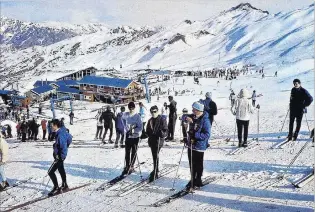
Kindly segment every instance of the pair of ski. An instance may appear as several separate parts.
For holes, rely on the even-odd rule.
[[[301,188],[311,182],[314,178],[314,171],[312,171],[312,172],[299,180],[295,182],[291,182],[294,187],[297,188]]]
[[[247,146],[248,147],[239,147],[234,150],[232,150],[232,151],[227,154],[229,155],[239,155],[251,149],[253,149],[259,146],[259,143],[256,141],[250,141]]]
[[[90,183],[89,183],[78,186],[70,188],[65,191],[57,193],[52,196],[47,196],[47,195],[39,197],[29,201],[23,203],[18,205],[12,206],[14,207],[7,208],[7,210],[5,210],[1,209],[2,212],[7,212],[15,210],[20,209],[33,204],[44,200],[50,198],[58,196],[58,195],[66,193],[72,191],[80,189],[86,187],[90,185]]]
[[[156,207],[160,207],[167,204],[172,202],[187,195],[188,194],[192,193],[196,190],[198,190],[199,189],[194,189],[186,187],[171,195],[161,199],[149,205],[145,205],[143,206]],[[206,177],[203,181],[203,187],[215,181],[216,179],[216,177],[210,176],[208,177]]]
[[[126,178],[129,175],[124,175],[122,174],[109,181],[102,184],[97,188],[96,187],[96,191],[104,191],[112,187]],[[136,164],[135,169],[138,168],[139,165],[137,165]],[[142,165],[146,162],[141,162],[140,165]]]
[[[294,142],[293,140],[288,140],[288,138],[287,138],[283,141],[278,143],[271,147],[271,149],[281,149],[291,141]]]
[[[176,170],[177,165],[173,165],[165,168],[160,171],[158,176],[156,179],[152,180],[150,180],[150,175],[143,179],[139,182],[135,184],[133,184],[126,186],[119,190],[119,193],[116,195],[121,197],[126,195],[143,187],[171,173]]]

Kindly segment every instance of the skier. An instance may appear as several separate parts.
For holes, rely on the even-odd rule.
[[[187,123],[186,118],[188,114],[188,109],[184,108],[182,111],[183,114],[182,115],[179,119],[181,121],[181,125],[183,137],[183,140],[180,141],[186,143],[187,141],[187,137],[188,121]]]
[[[22,142],[26,142],[26,136],[28,129],[28,128],[27,124],[24,118],[23,120],[20,127],[21,132],[22,136]]]
[[[245,89],[241,89],[240,94],[239,92],[239,97],[236,101],[234,107],[231,108],[233,115],[236,115],[236,121],[238,132],[239,147],[247,147],[248,128],[249,124],[250,114],[254,112],[254,109],[248,98],[249,96],[249,91]],[[244,138],[242,143],[242,133],[244,127]]]
[[[96,140],[98,139],[102,139],[103,126],[103,122],[101,121],[103,121],[101,117],[102,116],[97,116],[97,131],[94,139]]]
[[[104,132],[102,140],[103,145],[104,144],[106,144],[105,139],[106,135],[108,130],[110,130],[109,139],[109,143],[111,144],[115,143],[112,141],[113,127],[113,121],[115,121],[115,116],[113,112],[111,112],[111,110],[110,106],[107,106],[106,111],[102,113],[102,115],[101,119],[104,120]]]
[[[159,166],[159,153],[164,143],[164,140],[167,136],[168,127],[167,126],[166,119],[162,117],[162,116],[158,114],[158,107],[155,105],[150,108],[150,112],[152,116],[153,117],[148,120],[148,123],[146,128],[146,132],[147,132],[149,137],[148,140],[148,144],[151,149],[152,156],[154,169],[153,170],[150,174],[149,181],[151,182],[158,178]]]
[[[307,112],[306,106],[307,107],[312,103],[313,99],[313,98],[305,88],[301,87],[301,81],[298,79],[294,79],[293,84],[295,85],[294,86],[291,91],[290,100],[290,104],[289,109],[290,107],[290,120],[289,129],[288,140],[296,140],[298,136],[300,130],[302,118],[303,118],[303,113]],[[294,135],[293,134],[293,127],[294,121],[296,118],[296,129]]]
[[[177,119],[177,104],[175,100],[174,102],[173,96],[169,96],[168,99],[170,103],[168,106],[169,110],[169,115],[168,130],[168,134],[167,141],[171,141],[174,140],[174,135],[175,127]]]
[[[61,128],[61,123],[62,122],[57,119],[53,119],[55,120],[52,120],[52,130],[57,133],[56,134],[56,139],[54,144],[53,145],[53,153],[54,161],[48,171],[48,175],[49,175],[54,185],[53,189],[49,192],[48,196],[52,196],[62,191],[66,191],[69,189],[67,183],[66,177],[66,173],[64,167],[64,161],[67,157],[68,149],[69,146],[72,141],[71,135],[63,128]],[[61,187],[59,187],[57,179],[55,172],[57,168],[62,180],[62,183]]]
[[[140,138],[143,139],[149,138],[148,137],[145,131],[146,117],[147,113],[146,115],[147,112],[145,111],[147,110],[145,106],[144,106],[142,102],[139,102],[139,115],[140,115],[143,126],[143,128],[142,133]]]
[[[211,127],[214,120],[214,116],[217,115],[217,107],[216,103],[212,100],[212,94],[211,92],[207,92],[205,96],[206,98],[205,100],[201,100],[201,102],[204,106],[204,109],[208,114],[210,121]]]
[[[277,77],[277,72],[276,70],[274,77]]]
[[[161,116],[167,120],[167,118],[168,106],[166,102],[165,101],[161,109]]]
[[[5,188],[9,186],[9,185],[6,179],[4,168],[6,161],[7,163],[8,155],[8,149],[9,149],[8,145],[3,136],[3,135],[0,134],[0,191],[4,190]]]
[[[21,124],[19,121],[16,126],[17,135],[17,139],[21,139],[21,129],[20,131]]]
[[[6,127],[7,125],[7,138],[12,138],[12,130],[11,125],[7,124]]]
[[[74,125],[73,124],[74,113],[71,111],[69,115],[70,119],[70,125]]]
[[[41,122],[41,124],[43,135],[42,139],[45,140],[46,138],[47,126],[47,122],[44,118]]]
[[[125,112],[125,107],[123,106],[120,108],[121,112],[117,114],[116,120],[115,123],[116,129],[116,133],[115,148],[118,148],[118,142],[120,139],[120,146],[121,148],[125,147],[124,144],[125,131],[126,121],[127,120],[123,119],[123,116]]]
[[[232,89],[230,96],[229,95],[229,99],[231,102],[231,107],[233,107],[235,103],[236,96],[233,90]]]
[[[256,105],[255,106],[256,99],[257,97],[255,89],[252,94],[252,98],[251,96],[252,100],[252,106],[255,107]]]
[[[134,164],[137,156],[138,144],[141,135],[142,129],[142,123],[140,115],[135,111],[135,103],[133,102],[129,102],[128,106],[129,112],[125,112],[122,118],[126,120],[125,130],[126,134],[125,149],[125,167],[122,173],[122,175],[131,174],[134,170]],[[131,153],[131,162],[130,159],[130,151]]]
[[[209,118],[207,112],[204,112],[204,105],[198,102],[194,102],[192,105],[193,111],[192,109],[193,113],[185,119],[189,124],[188,138],[186,144],[185,144],[188,149],[188,158],[190,167],[191,175],[191,179],[185,187],[189,190],[198,187],[203,186],[201,178],[203,173],[203,162],[204,152],[207,148],[208,144],[208,140],[210,139],[211,133],[211,127]]]
[[[52,141],[53,140],[52,137],[52,130],[51,121],[48,121],[47,127],[48,133],[48,141]]]

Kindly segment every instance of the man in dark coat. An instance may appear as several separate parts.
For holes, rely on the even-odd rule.
[[[299,79],[294,79],[293,84],[295,85],[294,86],[291,91],[290,102],[290,120],[289,129],[288,140],[296,140],[298,136],[300,130],[303,113],[307,113],[306,107],[307,107],[312,103],[313,99],[313,98],[309,93],[307,90],[302,87],[301,88],[301,83]],[[294,135],[293,132],[293,127],[294,121],[296,118],[296,129]]]
[[[167,136],[168,127],[167,126],[166,119],[162,117],[162,116],[158,114],[158,107],[155,105],[150,108],[150,112],[152,116],[153,117],[149,119],[146,129],[146,131],[148,135],[148,144],[151,149],[151,150],[153,161],[154,168],[150,175],[149,181],[153,181],[158,177],[159,167],[158,169],[159,163],[159,152],[163,145],[165,137]]]
[[[205,96],[206,96],[206,99],[204,100],[202,100],[202,102],[204,106],[204,111],[208,113],[210,121],[211,127],[214,120],[214,115],[217,115],[217,107],[216,103],[212,100],[212,96],[211,92],[207,92]]]
[[[168,99],[170,103],[168,106],[169,110],[169,116],[168,131],[168,135],[167,140],[170,141],[174,140],[174,134],[175,128],[177,117],[177,104],[175,100],[174,102],[173,96],[169,96]]]
[[[105,130],[103,136],[102,142],[106,145],[105,138],[108,130],[110,130],[109,141],[110,144],[115,143],[112,141],[113,127],[113,121],[115,121],[115,116],[113,112],[111,112],[111,109],[108,105],[106,111],[102,113],[101,119],[104,120],[104,126]]]

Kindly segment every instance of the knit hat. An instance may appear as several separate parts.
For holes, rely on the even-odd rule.
[[[297,82],[297,83],[301,84],[301,81],[298,79],[294,79],[293,82],[293,84]]]
[[[193,108],[199,111],[204,111],[204,105],[198,102],[194,102],[192,106]]]
[[[185,113],[189,112],[188,111],[188,109],[187,108],[183,108],[182,112]]]
[[[210,92],[208,92],[205,94],[206,98],[211,98],[212,97],[212,93]]]
[[[246,89],[241,89],[240,94],[240,95],[241,98],[246,97],[244,98],[249,97],[249,91]]]
[[[129,102],[128,106],[129,110],[131,108],[135,108],[135,103],[133,102]]]

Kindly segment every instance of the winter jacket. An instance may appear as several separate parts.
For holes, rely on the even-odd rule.
[[[177,109],[176,107],[177,105],[176,101],[172,100],[170,103],[170,105],[168,105],[169,109],[169,116],[170,116],[174,117],[172,116],[176,115]]]
[[[8,150],[9,148],[7,143],[3,137],[2,136],[1,134],[0,137],[0,165],[2,165],[7,162],[8,158]]]
[[[26,122],[24,120],[21,124],[20,129],[21,133],[27,133],[28,127]]]
[[[257,97],[256,93],[253,93],[252,96],[252,100],[256,101],[256,97]]]
[[[290,104],[290,111],[294,113],[302,113],[304,108],[309,106],[313,101],[313,97],[311,96],[307,90],[301,87],[299,88],[295,88],[295,87],[291,89]]]
[[[97,125],[98,127],[103,126],[103,123],[101,117],[100,117],[98,118],[97,119]]]
[[[45,119],[41,121],[41,125],[43,130],[46,130],[47,128],[47,121]]]
[[[185,144],[189,148],[191,148],[191,143],[192,145],[192,149],[198,151],[203,152],[207,149],[208,143],[209,138],[210,140],[211,132],[211,127],[209,117],[207,112],[204,112],[202,116],[201,115],[198,119],[192,118],[194,122],[189,124],[188,138]],[[193,115],[188,115],[191,117],[196,117]]]
[[[208,114],[210,119],[213,120],[215,114],[216,116],[217,114],[217,106],[215,102],[214,101],[213,102],[211,98],[207,98],[201,102],[204,106],[204,112],[205,110]]]
[[[126,124],[126,120],[124,119],[123,118],[124,113],[123,112],[120,112],[119,114],[118,112],[115,123],[116,130],[117,128],[120,132],[124,132]]]
[[[165,117],[167,116],[167,115],[168,109],[167,111],[168,108],[164,106],[162,106],[161,111],[161,115]]]
[[[106,111],[102,113],[102,115],[101,119],[104,120],[104,127],[107,128],[112,128],[113,126],[113,120],[115,120],[115,116],[114,113],[108,110],[106,110]]]
[[[164,140],[168,133],[168,128],[167,123],[165,118],[164,118],[160,115],[159,114],[157,118],[153,118],[153,117],[149,119],[147,124],[146,131],[147,135],[148,133],[148,144],[151,148],[151,146],[157,147],[159,144],[159,147],[162,147],[164,143]]]
[[[123,118],[126,122],[125,129],[126,134],[127,132],[127,137],[130,138],[138,138],[140,137],[142,132],[143,126],[140,115],[137,113],[136,113],[132,115],[128,112],[126,112],[123,114]]]
[[[236,115],[236,119],[241,120],[247,121],[250,120],[250,114],[254,112],[254,109],[251,102],[250,101],[247,96],[243,96],[242,98],[237,99],[234,105],[231,109],[233,114]]]
[[[64,160],[66,158],[68,150],[68,144],[67,139],[68,141],[68,135],[66,131],[64,129],[60,128],[56,133],[56,139],[54,144],[53,145],[53,153],[55,160],[58,155],[60,159]]]

